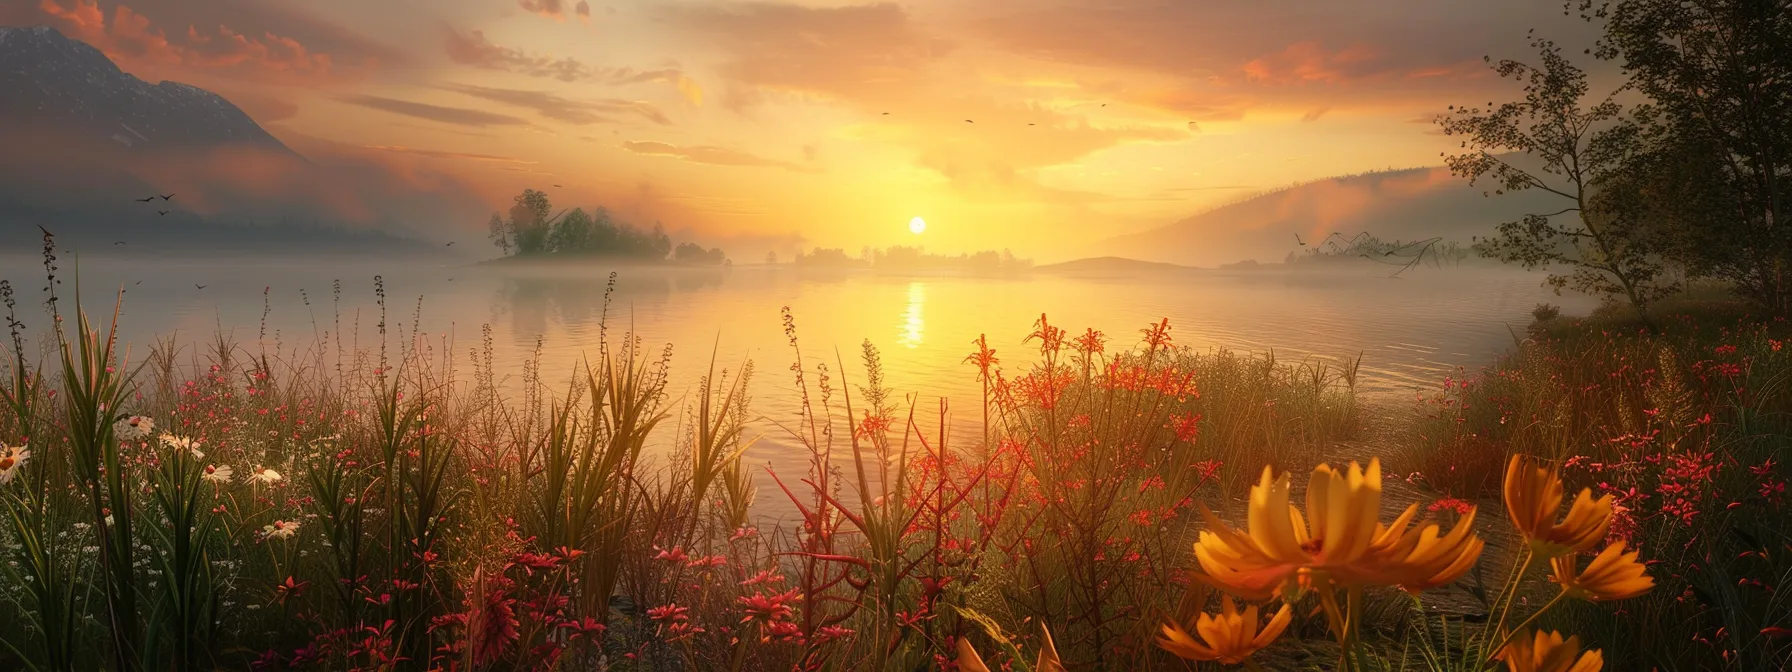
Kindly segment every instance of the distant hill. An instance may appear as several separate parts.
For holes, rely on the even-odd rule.
[[[103,52],[47,26],[0,28],[0,246],[0,250],[36,247],[36,226],[50,228],[64,243],[109,245],[114,238],[129,237],[132,242],[184,247],[202,246],[240,249],[338,246],[360,250],[420,247],[393,233],[399,223],[426,211],[442,215],[456,210],[435,203],[467,203],[465,195],[420,194],[365,164],[322,166],[294,151],[224,97],[194,86],[167,81],[152,84],[119,69]],[[469,222],[480,208],[458,214]]]
[[[1367,173],[1315,181],[1260,195],[1198,214],[1163,227],[1109,239],[1094,246],[1097,252],[1123,257],[1191,265],[1213,266],[1245,259],[1279,263],[1289,253],[1303,248],[1296,238],[1310,245],[1317,244],[1334,232],[1349,236],[1366,231],[1384,240],[1416,240],[1438,236],[1468,244],[1472,236],[1490,236],[1501,222],[1513,220],[1525,213],[1561,209],[1551,196],[1530,191],[1488,198],[1442,166]]]
[[[122,71],[95,47],[66,37],[48,25],[23,28],[0,27],[0,92],[0,118],[12,123],[39,126],[53,125],[88,144],[115,143],[119,149],[138,153],[236,146],[280,151],[295,159],[300,158],[229,101],[207,90],[167,80],[153,85]]]
[[[1125,276],[1156,273],[1173,273],[1197,270],[1190,267],[1171,263],[1146,261],[1119,257],[1093,257],[1034,267],[1036,272],[1080,277],[1103,276]]]

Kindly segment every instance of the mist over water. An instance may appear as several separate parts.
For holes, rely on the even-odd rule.
[[[59,261],[63,306],[72,308],[77,265],[86,309],[92,316],[110,310],[114,293],[122,286],[121,337],[139,361],[159,337],[175,336],[189,358],[223,329],[246,351],[309,352],[321,335],[340,330],[347,345],[378,349],[375,275],[384,279],[390,348],[417,331],[437,361],[447,349],[458,375],[470,380],[484,325],[491,324],[497,374],[511,390],[521,384],[524,365],[540,345],[543,382],[557,394],[586,356],[597,356],[608,273],[619,271],[609,310],[609,338],[633,331],[654,354],[669,342],[673,350],[669,403],[675,411],[708,368],[713,350],[718,369],[738,370],[749,357],[754,363],[750,462],[775,465],[783,474],[801,471],[808,454],[786,431],[801,406],[779,308],[791,307],[811,386],[818,363],[827,363],[834,387],[864,384],[860,345],[866,338],[881,351],[886,383],[897,395],[916,395],[917,415],[932,434],[940,396],[950,401],[954,445],[969,445],[981,395],[973,367],[963,361],[979,334],[987,334],[1005,370],[1018,374],[1033,360],[1037,346],[1021,342],[1042,313],[1074,335],[1091,326],[1108,334],[1110,351],[1134,344],[1142,327],[1168,317],[1176,345],[1261,353],[1273,351],[1280,360],[1363,358],[1357,391],[1369,402],[1402,404],[1458,370],[1488,364],[1511,344],[1539,301],[1561,304],[1568,313],[1586,312],[1594,302],[1582,296],[1554,297],[1535,274],[1492,268],[1415,268],[1392,280],[1385,266],[1307,271],[1202,272],[1084,280],[1041,273],[1015,278],[910,277],[758,267],[712,270],[630,267],[553,268],[287,257],[176,260],[67,255]],[[29,338],[41,343],[51,322],[41,309],[43,269],[37,256],[0,256],[0,276],[14,283]],[[760,503],[787,505],[760,469]],[[663,446],[675,438],[670,424],[658,437]]]

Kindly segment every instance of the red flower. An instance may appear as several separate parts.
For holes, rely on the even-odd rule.
[[[1170,423],[1179,441],[1192,443],[1198,438],[1200,430],[1199,424],[1202,419],[1201,414],[1173,415]]]

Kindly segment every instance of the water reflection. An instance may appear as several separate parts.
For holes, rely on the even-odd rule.
[[[904,317],[903,330],[899,343],[911,349],[919,347],[923,342],[925,324],[922,311],[925,300],[925,285],[917,280],[909,283],[907,290],[907,309]]]

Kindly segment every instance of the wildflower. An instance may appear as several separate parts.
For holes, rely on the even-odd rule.
[[[116,437],[124,441],[136,441],[146,438],[153,432],[155,425],[153,420],[145,416],[130,416],[115,423],[114,428]]]
[[[264,526],[262,530],[262,534],[264,538],[273,538],[288,539],[296,535],[297,530],[301,524],[297,521],[285,521],[277,520],[272,523]]]
[[[164,445],[172,449],[189,451],[194,459],[204,459],[204,454],[200,449],[201,442],[168,433],[164,433],[158,438]]]
[[[0,486],[8,483],[21,471],[23,466],[28,460],[31,454],[25,445],[13,447],[0,442]]]
[[[1200,429],[1199,424],[1202,419],[1201,414],[1188,414],[1171,416],[1171,426],[1179,441],[1188,442],[1193,442],[1198,438]]]
[[[1198,661],[1217,661],[1227,664],[1240,664],[1252,654],[1273,642],[1290,624],[1292,616],[1291,606],[1285,603],[1266,623],[1260,624],[1257,605],[1248,605],[1241,613],[1229,596],[1222,597],[1222,612],[1216,616],[1201,612],[1193,628],[1199,640],[1177,623],[1168,623],[1162,626],[1162,633],[1156,641],[1159,647],[1183,659]]]
[[[1516,637],[1500,652],[1499,657],[1505,661],[1510,672],[1597,672],[1603,668],[1603,658],[1600,650],[1590,650],[1584,653],[1580,652],[1578,637],[1563,638],[1559,633],[1538,631],[1532,638],[1521,634]]]
[[[272,469],[257,469],[245,480],[250,483],[264,483],[272,485],[283,480],[283,476],[278,472]]]
[[[1566,517],[1557,523],[1557,515],[1563,496],[1563,486],[1558,474],[1553,468],[1529,468],[1524,457],[1515,454],[1509,462],[1504,481],[1504,496],[1507,509],[1514,525],[1528,540],[1533,553],[1545,558],[1552,558],[1573,552],[1585,551],[1606,537],[1612,514],[1612,496],[1607,494],[1594,501],[1590,489],[1583,489],[1571,506]]]
[[[1415,592],[1454,581],[1473,566],[1484,544],[1472,531],[1474,510],[1463,516],[1447,535],[1439,535],[1439,526],[1410,527],[1419,507],[1415,502],[1389,526],[1377,522],[1381,493],[1380,461],[1372,459],[1367,470],[1354,463],[1343,472],[1322,464],[1314,470],[1306,494],[1306,515],[1289,503],[1289,475],[1273,478],[1272,469],[1266,467],[1258,485],[1252,487],[1246,531],[1233,530],[1203,506],[1207,527],[1195,545],[1195,554],[1204,572],[1218,586],[1247,599],[1263,599],[1314,585],[1329,586],[1333,581],[1348,585],[1376,584],[1393,585]]]
[[[1035,672],[1064,672],[1065,668],[1056,652],[1054,642],[1045,626],[1041,624],[1042,640],[1039,656],[1035,664],[1031,669]],[[956,663],[961,672],[990,672],[991,668],[985,664],[970,643],[968,638],[960,637],[957,642],[958,656]]]
[[[229,483],[232,479],[233,471],[231,467],[227,465],[219,466],[208,465],[205,468],[202,478],[207,481],[220,485]]]
[[[1638,551],[1624,553],[1625,543],[1620,540],[1604,548],[1582,572],[1576,573],[1576,558],[1572,555],[1553,559],[1554,581],[1561,585],[1568,596],[1591,601],[1626,599],[1641,595],[1654,587],[1654,580],[1646,574],[1646,567],[1637,561]]]
[[[653,548],[659,552],[652,559],[664,561],[676,564],[682,564],[689,561],[689,555],[680,547],[676,546],[671,549],[662,549],[656,546]]]

